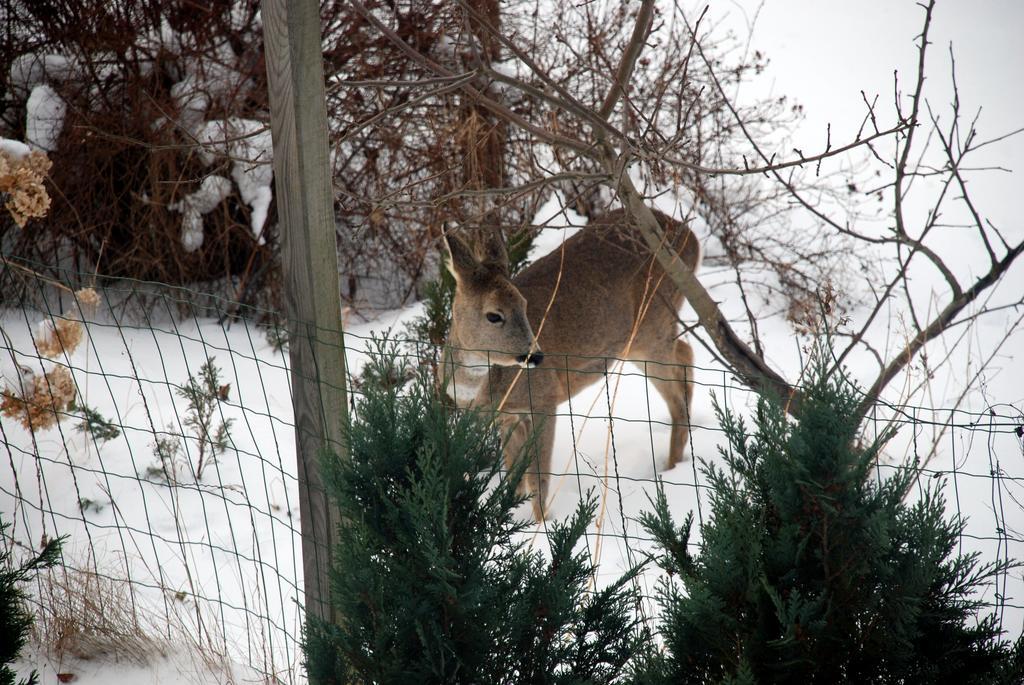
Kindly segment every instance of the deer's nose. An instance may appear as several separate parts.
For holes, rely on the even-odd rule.
[[[529,354],[521,355],[516,358],[517,362],[531,368],[540,365],[544,358],[544,354],[539,350]]]

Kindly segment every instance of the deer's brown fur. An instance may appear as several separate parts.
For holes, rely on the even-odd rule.
[[[684,300],[621,209],[595,220],[555,250],[510,279],[503,251],[491,245],[479,259],[462,240],[448,237],[449,267],[456,279],[451,329],[444,362],[446,389],[460,407],[485,406],[497,408],[504,439],[503,452],[509,466],[522,457],[532,459],[523,484],[532,495],[535,517],[543,519],[552,455],[557,406],[600,379],[617,358],[642,364],[650,381],[668,405],[672,420],[668,468],[682,460],[689,435],[689,413],[692,397],[692,347],[679,338],[677,314]],[[678,256],[690,269],[696,269],[701,256],[697,238],[686,225],[655,211],[667,240]],[[536,430],[536,442],[529,440]]]

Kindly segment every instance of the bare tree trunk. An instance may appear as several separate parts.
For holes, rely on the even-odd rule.
[[[506,180],[506,146],[508,127],[506,121],[482,105],[474,95],[467,93],[461,99],[459,148],[462,161],[462,184],[465,191],[480,191],[504,187]],[[466,0],[467,40],[470,44],[465,53],[468,57],[466,66],[467,71],[476,67],[480,63],[488,67],[501,60],[501,14],[498,0]],[[483,231],[474,240],[482,254],[489,251],[488,246],[504,241],[501,233],[502,213],[494,198],[484,193],[478,193],[471,213],[462,217],[471,225],[479,225]],[[493,99],[498,97],[486,83],[480,89]]]

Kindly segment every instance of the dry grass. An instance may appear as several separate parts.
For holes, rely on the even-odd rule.
[[[40,574],[38,582],[38,605],[35,609],[36,618],[33,628],[33,640],[47,656],[62,664],[71,659],[93,660],[98,659],[116,660],[145,665],[151,658],[167,655],[167,642],[156,636],[161,634],[154,622],[145,619],[127,582],[93,572],[64,567],[59,567]]]
[[[181,599],[170,593],[169,616],[160,608],[146,604],[128,581],[116,576],[68,567],[59,567],[39,575],[32,640],[39,653],[49,659],[59,671],[73,673],[77,661],[111,662],[146,667],[167,659],[179,664],[179,673],[185,678],[197,683],[211,682],[212,675],[217,683],[232,684],[239,681],[222,634],[210,629],[215,623],[209,612],[197,611],[195,604]],[[197,614],[202,614],[202,628],[196,630]]]
[[[114,663],[154,668],[154,672],[165,672],[168,662],[175,664],[182,679],[199,684],[213,682],[231,685],[238,683],[282,683],[279,675],[283,673],[269,654],[260,654],[259,642],[249,664],[234,661],[229,652],[226,635],[211,604],[196,601],[185,593],[164,589],[167,603],[160,603],[145,590],[140,591],[128,581],[118,576],[124,570],[96,571],[64,566],[41,572],[37,578],[32,610],[35,615],[31,638],[37,654],[49,660],[59,672],[74,673],[79,661]]]

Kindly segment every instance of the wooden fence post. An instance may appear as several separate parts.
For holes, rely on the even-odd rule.
[[[329,571],[332,558],[332,539],[337,535],[338,513],[324,491],[320,468],[321,456],[328,447],[343,457],[340,436],[346,409],[345,366],[329,149],[319,9],[318,0],[266,0],[262,8],[271,114],[276,198],[281,237],[298,470],[306,616],[337,623],[338,618],[329,603]]]

